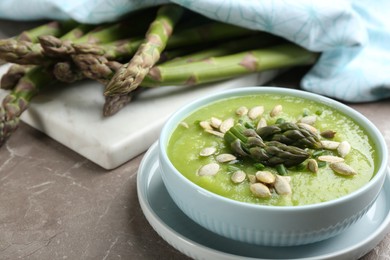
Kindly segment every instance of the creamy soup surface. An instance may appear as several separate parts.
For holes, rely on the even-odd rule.
[[[169,158],[178,171],[194,183],[210,191],[225,197],[244,202],[266,205],[288,206],[313,204],[332,200],[346,195],[360,188],[372,178],[376,170],[376,161],[375,147],[363,129],[350,118],[323,104],[296,97],[289,97],[272,94],[255,94],[257,95],[235,97],[216,102],[200,108],[181,121],[171,136],[167,149]],[[338,142],[347,141],[352,149],[343,157],[344,163],[353,168],[356,174],[349,176],[335,173],[328,162],[322,162],[318,160],[315,149],[304,148],[318,163],[318,172],[308,171],[307,160],[296,166],[285,167],[287,173],[283,173],[283,176],[288,176],[292,194],[280,195],[270,186],[271,196],[265,198],[254,195],[250,188],[257,171],[266,171],[282,176],[275,166],[266,166],[259,168],[259,164],[251,158],[243,158],[239,156],[233,161],[223,162],[217,162],[217,156],[221,154],[234,154],[224,138],[206,131],[199,122],[211,122],[211,117],[223,121],[229,118],[233,118],[235,124],[245,122],[255,128],[260,120],[265,120],[268,126],[283,122],[298,122],[307,116],[315,117],[315,122],[310,124],[320,133],[329,130],[335,132],[334,136],[326,138],[318,135],[321,141],[327,141]],[[264,109],[262,115],[250,120],[248,114],[238,115],[237,108],[244,107],[249,109],[261,105]],[[203,176],[199,174],[199,170],[202,166],[216,162],[219,166],[218,172],[211,176]],[[239,170],[244,171],[246,175],[245,180],[239,183],[232,182],[232,174]],[[320,149],[322,155],[340,156],[336,149]],[[214,147],[216,152],[207,156],[200,156],[201,151],[207,147]],[[277,105],[281,105],[281,110],[271,117],[271,112]],[[212,130],[218,132],[217,128]]]

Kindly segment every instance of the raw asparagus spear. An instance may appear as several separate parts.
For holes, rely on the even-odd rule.
[[[231,25],[218,22],[213,22],[205,24],[199,25],[195,27],[187,28],[176,32],[169,37],[166,48],[168,51],[182,47],[190,48],[194,46],[200,46],[203,44],[210,44],[226,40],[237,39],[244,36],[260,34],[258,32]],[[87,43],[73,43],[73,47],[75,50],[76,54],[93,54],[103,56],[109,59],[122,59],[131,57],[137,50],[143,42],[143,38],[130,38],[126,39],[123,39],[105,44],[99,44],[99,45]]]
[[[65,61],[61,61],[63,62],[58,62],[54,65],[53,69],[53,73],[56,79],[62,82],[69,83],[73,83],[73,82],[81,80],[85,78],[82,72],[71,63],[73,62]]]
[[[73,40],[79,39],[83,37],[86,33],[92,30],[97,30],[95,25],[82,24],[73,30],[64,38],[59,38],[52,35],[43,35],[38,37],[39,42],[39,46],[41,47],[42,56],[47,57],[45,58],[52,57],[67,57],[73,50],[71,45]]]
[[[9,90],[15,87],[15,86],[21,77],[22,78],[29,69],[32,66],[24,65],[14,64],[9,67],[9,68],[6,73],[2,76],[0,85],[1,89],[8,90]]]
[[[317,134],[312,132],[301,126],[291,122],[286,122],[284,123],[278,124],[262,127],[256,130],[257,134],[264,140],[268,140],[277,141],[285,144],[294,146],[302,148],[308,148],[317,149],[322,147],[322,145]]]
[[[78,67],[85,77],[98,81],[106,85],[109,81],[122,65],[120,62],[114,61],[109,60],[103,56],[94,55],[88,54],[81,54],[79,55],[75,55],[74,60]]]
[[[145,36],[145,41],[139,48],[131,60],[119,69],[117,73],[113,77],[106,87],[104,94],[108,96],[120,94],[120,95],[125,94],[137,88],[152,66],[159,60],[161,52],[165,49],[166,45],[175,25],[182,15],[183,11],[182,7],[175,5],[165,5],[158,10],[156,18],[151,24]]]
[[[311,64],[315,61],[317,55],[293,44],[283,44],[278,46],[261,49],[225,56],[212,58],[206,61],[195,62],[183,65],[178,64],[177,66],[161,64],[152,68],[147,76],[141,84],[144,87],[153,87],[165,85],[193,85],[216,81],[255,72],[271,69],[277,69],[292,66]],[[108,65],[108,60],[101,56],[98,58],[93,55],[80,55],[78,64],[86,77],[94,79],[103,83],[114,75],[121,64],[112,60]],[[104,115],[109,116],[113,110],[102,111]],[[106,105],[107,108],[116,106],[112,105]],[[118,100],[125,101],[126,98],[112,100]],[[106,98],[106,103],[112,101]],[[118,105],[117,107],[123,107],[124,105]]]
[[[39,40],[43,48],[46,55],[53,57],[65,57],[76,53],[72,45],[80,43],[98,44],[111,42],[126,38],[132,35],[139,35],[146,30],[149,19],[154,10],[153,8],[144,10],[133,13],[129,19],[105,25],[98,26],[88,25],[84,26],[92,26],[93,30],[89,33],[72,41],[60,39],[50,36],[43,36],[39,38]]]
[[[47,56],[44,51],[42,44],[16,40],[12,39],[7,40],[9,41],[0,42],[0,57],[8,62],[20,64],[27,64],[42,65],[46,66],[54,61],[53,59]],[[95,26],[89,25],[80,25],[70,31],[66,38],[75,39],[80,36],[91,30]],[[43,35],[38,37],[41,43],[46,39],[56,39],[60,41],[61,40],[51,35]],[[64,39],[60,42],[69,42],[69,40]]]
[[[100,45],[90,44],[78,44],[74,45],[75,49],[78,54],[72,56],[73,60],[83,73],[88,78],[100,81],[105,81],[113,76],[121,65],[119,62],[125,53],[131,54],[134,48],[124,49],[118,46],[124,46],[114,42]],[[179,56],[184,53],[188,53],[187,49],[176,49],[170,52],[173,54],[169,54],[170,58],[163,57],[163,59],[172,59],[168,61],[162,61],[162,66],[177,66],[181,64],[198,61],[207,58],[229,54],[244,49],[248,50],[254,47],[258,47],[265,46],[280,40],[280,39],[271,35],[261,33],[254,36],[235,40],[219,46],[209,49],[189,54],[184,56]],[[124,40],[127,46],[132,45],[130,41]],[[134,45],[138,46],[139,45],[138,41],[133,41]],[[113,50],[109,50],[111,46]],[[175,38],[175,35],[170,36]],[[118,47],[118,49],[114,51]]]
[[[13,63],[24,64],[47,65],[47,63],[53,62],[53,58],[69,58],[74,52],[73,43],[77,42],[102,43],[117,40],[129,34],[127,27],[128,23],[119,22],[109,26],[99,26],[83,24],[79,26],[71,32],[73,34],[71,39],[76,39],[78,40],[61,39],[51,35],[43,35],[39,36],[39,44],[11,39],[4,42],[0,42],[0,58]],[[89,34],[85,34],[92,30]]]
[[[18,127],[20,115],[26,110],[32,97],[38,93],[40,89],[57,81],[56,80],[50,69],[43,66],[37,66],[33,65],[26,71],[25,75],[20,78],[17,84],[11,92],[3,99],[2,106],[0,109],[0,146],[5,142]],[[62,37],[65,39],[70,39],[77,36],[70,31]]]
[[[14,38],[15,40],[26,41],[32,42],[35,43],[38,41],[38,37],[42,35],[52,35],[57,37],[62,35],[66,33],[79,25],[77,21],[71,20],[68,20],[64,21],[53,21],[39,26],[23,32],[19,35]]]
[[[107,117],[113,115],[123,108],[126,105],[131,102],[134,98],[136,96],[141,92],[145,90],[146,89],[140,87],[135,90],[131,92],[128,94],[124,95],[106,96],[105,98],[106,100],[103,107],[103,115]]]
[[[204,50],[182,56],[176,56],[178,57],[162,63],[166,66],[177,66],[183,64],[201,61],[208,58],[213,57],[225,56],[230,54],[244,51],[267,46],[282,41],[281,39],[275,36],[268,34],[264,33],[260,33],[253,36],[241,38],[222,44],[216,46],[216,47],[205,49]]]
[[[42,52],[42,48],[40,44],[35,44],[30,42],[24,41],[20,41],[12,39],[7,40],[9,41],[0,42],[0,58],[7,62],[19,64],[39,64],[46,65],[44,64],[52,61],[47,59],[46,59]]]
[[[224,135],[224,139],[233,152],[239,156],[252,158],[255,161],[268,166],[274,166],[282,164],[287,167],[298,165],[308,158],[311,154],[300,148],[284,144],[277,141],[263,141],[261,137],[256,132],[254,129],[249,129],[240,124],[237,124],[229,129]]]
[[[13,62],[9,61],[3,57],[3,53],[2,46],[6,46],[4,51],[9,52],[9,46],[17,46],[16,43],[21,42],[25,42],[34,43],[38,42],[38,37],[42,35],[47,35],[60,36],[66,33],[78,25],[77,21],[70,20],[65,21],[53,21],[33,28],[29,30],[24,31],[17,36],[12,38],[4,39],[0,39],[0,60],[1,60],[0,64],[4,64],[6,62]]]
[[[194,85],[213,82],[251,73],[273,69],[277,69],[301,65],[308,65],[314,63],[318,55],[302,48],[294,44],[282,44],[276,46],[248,51],[220,57],[211,58],[204,61],[190,63],[178,66],[165,66],[163,64],[153,67],[143,81],[141,86],[150,87],[165,85]]]
[[[34,66],[19,80],[16,86],[11,93],[4,98],[2,103],[2,107],[0,107],[0,146],[4,144],[4,143],[17,128],[19,124],[19,118],[22,113],[28,108],[29,102],[33,96],[37,93],[40,86],[47,85],[55,81],[54,77],[44,67],[38,66]]]

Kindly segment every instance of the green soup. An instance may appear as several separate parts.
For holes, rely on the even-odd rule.
[[[374,145],[362,128],[352,120],[332,108],[316,102],[295,97],[288,97],[272,94],[255,95],[230,98],[216,102],[200,108],[183,120],[182,124],[178,125],[170,138],[167,150],[168,156],[175,167],[187,178],[196,184],[210,191],[228,198],[240,201],[264,205],[276,205],[280,206],[313,204],[332,200],[346,195],[358,189],[369,181],[376,171],[376,158]],[[251,192],[249,178],[238,184],[232,182],[231,175],[239,169],[244,171],[248,177],[253,176],[259,169],[255,161],[239,157],[233,161],[219,164],[220,168],[217,174],[212,176],[201,176],[197,173],[201,167],[207,164],[216,162],[217,154],[232,153],[231,149],[227,144],[224,139],[205,131],[200,125],[200,121],[207,121],[213,117],[221,119],[233,118],[236,123],[249,116],[239,116],[235,111],[242,106],[248,107],[263,106],[264,110],[262,116],[250,121],[255,126],[262,117],[268,125],[272,125],[283,120],[289,122],[294,122],[307,115],[315,115],[316,121],[311,125],[319,131],[331,130],[337,133],[331,138],[320,137],[320,140],[330,140],[336,142],[347,141],[351,147],[350,151],[344,158],[344,162],[353,168],[357,173],[352,176],[346,176],[335,173],[330,167],[329,163],[320,162],[318,172],[310,172],[305,165],[306,161],[297,166],[287,168],[287,174],[290,178],[292,193],[288,195],[280,195],[275,192],[268,198],[260,198]],[[206,147],[216,147],[216,153],[209,156],[200,156],[200,151]],[[269,114],[276,105],[281,105],[283,109],[276,117]],[[265,166],[264,170],[277,174],[279,173],[275,167]],[[325,154],[338,156],[336,150],[325,149]],[[305,148],[311,154],[315,154],[315,151]]]

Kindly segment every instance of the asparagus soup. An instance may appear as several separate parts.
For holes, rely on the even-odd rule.
[[[169,158],[174,166],[187,178],[198,185],[210,191],[225,197],[240,201],[258,204],[283,206],[312,204],[332,200],[348,194],[360,188],[372,178],[376,169],[376,158],[374,145],[362,128],[351,119],[330,107],[316,102],[296,97],[273,94],[260,94],[225,99],[200,108],[182,121],[171,135],[167,150]]]

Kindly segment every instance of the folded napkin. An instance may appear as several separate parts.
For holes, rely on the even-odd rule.
[[[302,0],[264,0],[260,1],[230,0],[85,0],[69,0],[65,1],[49,0],[0,0],[0,18],[17,20],[58,19],[72,18],[80,22],[97,23],[113,21],[125,13],[150,6],[173,2],[213,19],[253,29],[265,31],[285,38],[310,50],[322,53],[318,61],[302,79],[301,87],[306,90],[350,102],[364,102],[382,99],[390,97],[390,21],[387,14],[390,9],[390,1],[382,0],[371,1],[367,0],[334,0],[324,1]]]

